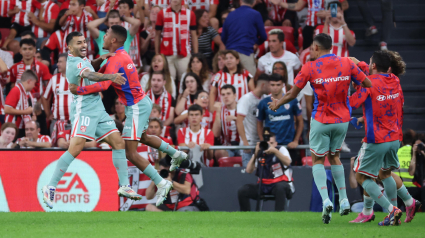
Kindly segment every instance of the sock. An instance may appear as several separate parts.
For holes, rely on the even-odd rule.
[[[392,205],[397,207],[397,186],[395,181],[391,176],[387,178],[382,180],[382,182],[384,186],[384,190],[388,199],[391,203]]]
[[[339,199],[340,201],[347,198],[346,191],[345,177],[344,173],[344,169],[342,165],[331,165],[331,169],[332,175],[335,181],[337,187],[339,191]]]
[[[408,207],[412,205],[413,203],[413,199],[404,185],[404,184],[397,190],[397,194],[404,202],[406,207]]]
[[[120,186],[124,186],[129,185],[128,168],[127,160],[125,154],[125,150],[123,149],[119,150],[112,150],[112,158],[114,166],[115,167],[119,178],[119,182]]]
[[[321,164],[317,164],[313,166],[313,177],[318,190],[322,198],[323,203],[326,199],[330,198],[329,197],[328,195],[327,184],[327,178],[326,173],[324,167],[325,166]]]
[[[156,184],[154,185],[158,185],[163,179],[154,168],[150,163],[143,172],[145,174]]]
[[[384,193],[381,193],[379,186],[371,179],[367,179],[363,182],[362,186],[370,196],[372,198],[383,208],[385,208],[389,210],[389,212],[391,212],[393,208],[393,206],[383,194]]]
[[[177,157],[179,155],[178,151],[171,146],[169,146],[169,144],[163,141],[162,140],[160,147],[158,149],[163,152],[166,153],[173,158]]]
[[[364,205],[362,213],[365,215],[371,215],[373,211],[374,200],[372,198],[365,195],[364,196]]]
[[[51,186],[56,187],[61,178],[62,178],[64,174],[67,170],[69,166],[75,158],[67,151],[59,158],[59,160],[58,161],[52,177],[48,185]]]

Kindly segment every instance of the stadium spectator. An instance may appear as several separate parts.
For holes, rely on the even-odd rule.
[[[30,92],[35,86],[38,80],[37,75],[31,70],[25,70],[22,74],[19,82],[11,90],[7,96],[5,101],[5,105],[4,109],[5,113],[5,122],[15,123],[19,130],[18,134],[19,138],[25,136],[24,123],[36,118],[33,112],[33,107],[35,100]]]
[[[237,120],[237,114],[236,89],[231,85],[224,85],[221,89],[220,94],[223,102],[220,110],[216,110],[215,119],[212,130],[216,138],[221,138],[221,145],[229,145],[238,146],[240,142],[239,134],[238,133],[236,124]],[[232,157],[241,155],[239,150],[215,150],[215,158],[228,157]]]
[[[185,78],[186,74],[191,72],[194,73],[200,77],[203,89],[203,90],[209,92],[210,87],[211,75],[209,68],[209,67],[205,58],[202,54],[198,53],[199,54],[193,54],[190,59],[187,69],[187,72],[183,73],[181,77],[181,79]],[[180,80],[179,94],[181,95],[183,92],[183,80]]]
[[[238,190],[238,198],[240,207],[240,211],[251,211],[250,200],[251,199],[257,200],[259,195],[275,195],[275,211],[284,211],[288,200],[291,199],[294,191],[292,181],[292,172],[289,168],[292,160],[288,150],[284,147],[276,148],[278,145],[275,134],[270,133],[270,140],[268,141],[269,147],[267,150],[261,150],[258,142],[257,142],[254,155],[250,159],[245,171],[249,173],[256,171],[255,175],[260,178],[260,173],[262,173],[261,189],[259,182],[256,184],[246,184]],[[258,158],[264,154],[264,166],[259,165]],[[262,194],[258,194],[260,190]]]
[[[255,0],[241,0],[241,7],[228,14],[227,21],[223,24],[222,40],[226,47],[226,49],[234,50],[239,53],[241,62],[246,69],[254,76],[256,72],[254,57],[254,45],[261,45],[268,38],[264,28],[264,24],[260,14],[256,10],[251,9],[254,4]]]
[[[325,33],[331,36],[333,43],[331,53],[341,57],[349,57],[348,46],[354,46],[356,42],[355,35],[353,31],[349,29],[345,21],[341,3],[339,1],[335,1],[328,4],[328,11],[326,16],[324,25],[317,26],[315,30],[315,35],[321,33]],[[331,17],[330,11],[330,4],[336,4],[337,6],[337,17]]]
[[[126,118],[125,111],[125,105],[119,101],[119,100],[118,96],[115,100],[114,107],[112,111],[115,113],[109,116],[111,117],[111,118],[118,121],[122,123],[125,123]]]
[[[24,39],[32,39],[37,45],[37,40],[34,33],[31,31],[26,31],[22,33],[20,39],[22,39],[18,42],[19,41],[13,41],[9,44],[12,45],[14,45],[13,49],[17,48],[17,51],[13,50],[11,50],[14,54],[13,61],[14,59],[14,63],[18,63],[18,62],[22,61],[22,55],[20,52],[20,41],[22,41]],[[16,47],[14,46],[16,42]]]
[[[182,84],[183,93],[179,95],[180,99],[179,97],[175,110],[177,115],[180,115],[184,110],[188,110],[189,106],[193,104],[194,104],[194,100],[196,99],[196,93],[203,90],[201,80],[197,74],[191,72],[187,73],[183,79],[183,86]]]
[[[143,76],[140,81],[143,90],[146,92],[150,89],[149,86],[149,82],[154,72],[161,72],[163,75],[166,82],[165,85],[166,90],[174,97],[172,98],[176,98],[177,94],[176,91],[176,87],[174,79],[171,76],[168,64],[168,62],[163,54],[158,54],[153,57],[151,66],[149,69],[148,74],[143,75]]]
[[[249,92],[248,84],[252,76],[244,67],[240,58],[240,54],[233,50],[228,50],[225,54],[225,65],[222,71],[220,71],[216,74],[212,80],[210,92],[210,109],[213,110],[215,101],[221,101],[219,93],[222,86],[228,84],[234,86],[236,90],[236,100],[238,101],[241,97]]]
[[[175,111],[176,103],[175,99],[172,96],[166,89],[166,83],[165,75],[159,71],[155,71],[152,75],[150,80],[148,83],[148,87],[146,93],[147,95],[155,104],[160,105],[162,110],[159,118],[163,121],[165,126],[168,126],[173,123]]]
[[[32,29],[37,39],[37,43],[36,47],[41,48],[43,43],[48,39],[49,35],[53,32],[55,23],[59,13],[59,8],[53,1],[49,0],[38,0],[41,4],[41,10],[37,9],[34,13],[29,11],[28,16],[29,20],[32,24]]]
[[[73,96],[68,87],[68,82],[66,78],[66,69],[67,53],[59,54],[59,59],[57,65],[58,73],[51,78],[41,99],[46,115],[47,120],[50,121],[50,129],[52,141],[52,145],[56,145],[57,135],[59,131],[65,130],[65,125],[70,123],[71,107],[71,103],[73,99]],[[53,112],[51,111],[50,106],[50,101],[52,104]]]
[[[198,53],[198,40],[196,32],[196,17],[194,13],[182,6],[182,0],[173,0],[167,8],[159,12],[157,17],[155,39],[155,50],[156,54],[160,53],[165,55],[169,64],[171,76],[175,79],[186,71],[189,61],[191,53]],[[174,38],[173,34],[175,31],[179,32]]]
[[[25,137],[24,137],[17,139],[16,144],[20,146],[18,147],[22,149],[29,148],[48,148],[52,147],[52,142],[50,137],[46,135],[41,135],[40,132],[40,126],[38,122],[30,120],[31,121],[26,122],[25,125]]]
[[[225,50],[225,47],[222,41],[220,36],[217,32],[216,29],[209,25],[209,18],[208,11],[204,9],[199,9],[195,11],[195,15],[197,19],[197,24],[198,46],[198,51],[204,55],[207,60],[208,65],[211,69],[212,65],[213,53],[212,43],[218,46],[219,50]],[[218,27],[218,20],[217,22],[217,29]]]
[[[41,50],[41,53],[43,61],[42,61],[45,65],[50,66],[50,64],[56,61],[56,54],[51,53],[56,51],[57,50],[59,54],[65,53],[69,52],[68,51],[65,39],[66,39],[64,31],[62,31],[60,26],[59,23],[60,18],[64,15],[67,10],[68,9],[64,9],[60,11],[55,23],[54,30],[52,34],[49,37],[44,46]]]
[[[189,107],[188,112],[188,116],[189,126],[185,128],[181,128],[178,132],[177,138],[179,146],[186,146],[192,149],[199,144],[201,150],[207,150],[207,155],[203,162],[207,165],[209,164],[209,160],[213,159],[213,151],[207,149],[214,144],[214,136],[213,132],[209,129],[203,128],[201,124],[203,116],[203,108],[196,104]]]
[[[255,52],[255,58],[258,59],[263,56],[267,53],[270,52],[269,42],[268,40],[259,46]],[[298,52],[294,45],[293,44],[290,40],[285,39],[283,43],[283,47],[284,51],[288,51],[294,54],[297,54]],[[281,29],[277,29],[275,30],[279,30]]]
[[[159,137],[164,141],[173,146],[173,143],[170,137],[169,136],[165,137],[163,135],[163,129],[166,128],[163,123],[159,118],[150,118],[149,121],[149,126],[147,130],[147,133],[150,135],[154,135]]]
[[[259,136],[257,132],[257,121],[256,114],[258,109],[258,105],[261,99],[264,94],[268,95],[270,93],[269,80],[269,75],[263,74],[258,77],[256,88],[252,91],[242,96],[237,105],[237,120],[236,124],[238,133],[240,137],[240,145],[247,146],[254,146],[259,140]],[[242,159],[243,166],[246,166],[251,158],[254,151],[249,149],[241,151]]]
[[[3,85],[5,85],[9,82],[9,78],[7,74],[8,72],[8,67],[4,61],[0,57],[0,124],[4,123],[4,114],[5,116],[4,109],[5,103],[3,93]]]
[[[202,107],[203,111],[203,115],[201,123],[202,128],[212,129],[212,127],[215,117],[208,109],[209,99],[208,93],[202,90],[201,90],[197,92],[195,96],[194,105],[198,105]],[[177,124],[182,124],[183,127],[187,127],[189,123],[188,122],[188,110],[184,110],[179,116],[174,119],[174,123]]]
[[[171,0],[150,0],[146,1],[149,2],[148,5],[146,13],[147,12],[153,8],[157,6],[161,8],[161,9],[165,9],[170,6],[171,2]],[[182,6],[185,5],[185,1],[181,1],[183,2],[180,3]]]
[[[212,29],[218,30],[219,25],[219,21],[216,17],[217,13],[217,9],[219,2],[219,0],[185,0],[185,2],[189,7],[191,11],[195,12],[195,16],[197,10],[202,10],[207,13],[207,25],[211,25]],[[197,19],[199,20],[198,16]]]
[[[153,211],[157,212],[166,211],[200,211],[194,204],[195,199],[199,196],[199,192],[191,174],[189,173],[185,173],[180,170],[175,170],[170,172],[169,169],[171,164],[164,158],[159,161],[159,168],[161,172],[161,175],[169,175],[164,178],[172,182],[173,186],[173,190],[170,191],[164,203],[157,207],[153,204],[148,204],[146,207],[146,211]],[[155,197],[156,187],[153,181],[146,190],[146,199],[152,199]]]
[[[265,26],[283,26],[292,27],[294,26],[296,21],[297,21],[297,14],[294,12],[281,7],[281,6],[273,4],[272,1],[268,0],[263,0],[266,5],[268,12],[268,16],[266,21],[264,21]]]
[[[162,10],[162,8],[158,6],[153,6],[150,11],[149,14],[149,19],[148,23],[144,25],[144,29],[140,34],[140,46],[141,44],[140,51],[140,55],[144,56],[143,57],[142,60],[144,60],[143,63],[146,67],[145,69],[146,71],[151,68],[149,67],[152,62],[152,60],[155,55],[155,28],[158,12]]]
[[[67,129],[60,131],[57,135],[57,146],[63,149],[68,149],[70,144],[71,133],[71,129],[65,130]],[[93,148],[97,146],[97,145],[96,141],[92,140],[94,141],[86,141],[84,147],[87,148]]]
[[[224,70],[223,69],[225,65],[225,52],[227,51],[218,51],[214,56],[212,64],[212,73],[215,74],[222,70]]]
[[[14,123],[6,122],[8,123],[4,123],[1,127],[0,140],[0,148],[4,149],[5,148],[12,148],[13,146],[13,142],[16,138],[18,134],[18,129]]]
[[[153,105],[150,116],[149,117],[150,119],[155,118],[159,118],[161,117],[162,107],[157,104],[153,104]],[[170,126],[163,126],[161,133],[161,137],[167,138],[171,138],[171,133],[172,127]],[[175,134],[174,132],[174,138],[172,139],[175,139]]]
[[[425,136],[422,134],[420,134],[414,144],[412,150],[412,158],[408,169],[409,175],[413,176],[413,184],[417,187],[409,187],[407,188],[409,192],[414,198],[418,200],[423,204],[425,204],[425,187],[420,185],[424,184],[425,178],[424,172],[425,165],[424,160],[425,162]]]
[[[0,59],[2,59],[6,65],[8,70],[10,68],[11,68],[14,62],[13,59],[13,55],[11,53],[6,51],[2,49],[0,49]],[[2,41],[2,34],[0,31],[0,46],[1,46],[3,42]],[[2,73],[4,73],[3,71]]]

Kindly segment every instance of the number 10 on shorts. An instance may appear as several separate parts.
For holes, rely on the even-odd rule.
[[[90,118],[86,116],[81,116],[81,125],[80,130],[81,132],[85,132],[90,123]]]

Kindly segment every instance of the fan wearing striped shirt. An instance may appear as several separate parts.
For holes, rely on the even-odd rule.
[[[208,93],[202,90],[201,90],[196,93],[195,97],[194,104],[197,105],[201,106],[203,110],[203,115],[201,123],[201,126],[206,128],[208,129],[212,129],[212,127],[215,117],[207,108],[208,108],[209,101],[209,97]],[[188,126],[188,110],[184,110],[174,121],[174,124],[182,124],[184,128],[185,127]]]

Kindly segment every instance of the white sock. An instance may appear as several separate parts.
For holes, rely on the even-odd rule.
[[[178,158],[180,155],[180,151],[177,151],[173,154],[172,159]]]
[[[363,207],[362,213],[367,216],[372,214],[373,212],[373,208],[369,208]]]
[[[365,195],[363,195],[364,199],[364,205],[362,213],[365,215],[371,215],[373,212],[373,208],[374,202],[373,198],[369,197]]]
[[[160,181],[157,185],[157,187],[162,187],[166,185],[166,180],[164,179],[162,179],[161,182]]]
[[[412,206],[413,204],[413,198],[408,199],[410,200],[404,201],[406,207]]]
[[[391,203],[388,208],[389,213],[391,213],[393,211],[394,207]]]

